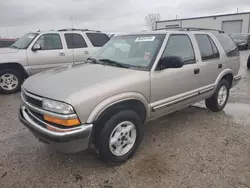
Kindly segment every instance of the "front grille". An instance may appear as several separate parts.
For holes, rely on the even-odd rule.
[[[31,97],[26,94],[26,92],[22,92],[23,97],[25,101],[37,107],[42,107],[42,100],[39,100]]]
[[[35,116],[35,112],[31,112],[31,110],[27,110],[26,108],[26,112],[31,119],[39,125],[45,128],[46,128],[46,125],[40,121],[38,120],[37,119],[37,118],[40,119],[42,115],[41,115],[37,113],[36,114]]]

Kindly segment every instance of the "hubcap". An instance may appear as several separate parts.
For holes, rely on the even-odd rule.
[[[3,74],[0,78],[0,87],[5,90],[14,90],[18,85],[18,79],[15,75],[7,73],[5,74]]]
[[[112,154],[116,156],[121,156],[129,152],[134,145],[136,140],[136,128],[134,124],[132,122],[128,121],[124,121],[124,122],[119,123],[112,132],[110,136],[109,143],[109,148]]]
[[[218,96],[217,101],[220,106],[223,106],[227,98],[228,92],[226,86],[222,86],[219,91],[218,94]]]

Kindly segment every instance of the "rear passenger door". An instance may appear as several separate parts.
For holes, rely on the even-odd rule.
[[[199,83],[198,82],[199,87],[204,87],[208,89],[210,88],[212,91],[213,87],[214,86],[212,86],[215,82],[218,76],[221,71],[223,66],[223,62],[220,58],[220,54],[218,49],[216,46],[214,41],[209,35],[205,34],[195,34],[196,41],[197,41],[200,53],[197,54],[197,56],[198,62],[200,66],[200,70]]]
[[[87,59],[89,56],[89,49],[87,44],[84,38],[81,34],[77,33],[65,33],[64,35],[67,47],[67,50],[68,54],[71,54],[71,62],[76,63],[80,63]]]

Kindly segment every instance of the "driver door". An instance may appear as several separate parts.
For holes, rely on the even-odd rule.
[[[66,53],[62,43],[60,35],[57,33],[50,33],[48,34],[44,34],[40,36],[34,44],[39,44],[41,47],[41,49],[35,51],[31,49],[33,48],[27,50],[27,53],[28,63],[30,67],[30,72],[32,75],[58,66],[63,65],[67,63],[72,62],[69,58],[69,54]]]
[[[177,110],[190,104],[194,102],[198,92],[196,92],[197,88],[198,79],[199,71],[199,66],[196,62],[195,54],[192,43],[189,36],[185,34],[171,34],[169,37],[164,51],[162,57],[173,56],[177,56],[183,60],[184,66],[180,68],[171,68],[160,70],[156,67],[156,70],[151,73],[151,110],[152,108],[151,118],[155,118]]]

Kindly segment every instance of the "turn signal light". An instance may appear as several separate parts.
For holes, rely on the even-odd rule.
[[[54,123],[59,125],[68,126],[68,127],[73,126],[80,125],[80,122],[78,118],[74,119],[59,119],[59,118],[46,115],[44,115],[44,120],[46,120],[46,121]]]

